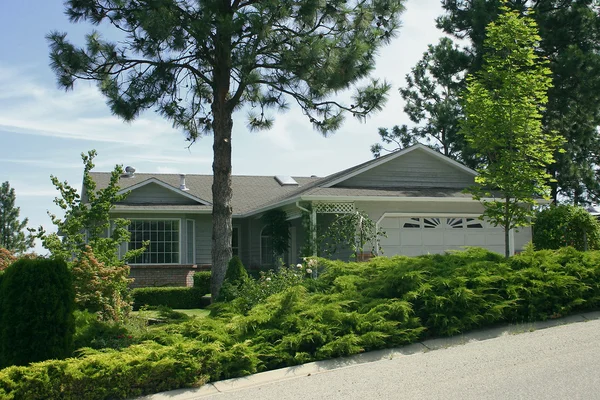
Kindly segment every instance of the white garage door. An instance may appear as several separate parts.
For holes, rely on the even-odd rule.
[[[387,238],[381,238],[380,242],[384,256],[401,255],[415,256],[416,255],[442,253],[447,250],[454,249],[458,250],[466,246],[474,246],[483,247],[495,252],[504,254],[504,233],[502,228],[493,226],[476,218],[446,216],[448,217],[398,217],[390,216],[384,218],[380,224],[380,228],[387,233]]]

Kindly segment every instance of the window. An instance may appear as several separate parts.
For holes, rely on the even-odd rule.
[[[463,227],[463,218],[447,218],[447,223],[451,228],[458,229],[462,229]]]
[[[239,237],[239,227],[235,226],[234,226],[232,230],[232,255],[235,256],[240,256]]]
[[[142,247],[145,240],[150,242],[145,252],[131,261],[134,264],[178,264],[180,260],[179,254],[180,250],[179,227],[179,220],[132,220],[128,230],[131,232],[131,240],[129,243],[129,249],[138,249]]]
[[[471,218],[467,218],[466,221],[466,227],[469,228],[483,228],[482,224],[476,219]]]
[[[404,223],[403,228],[421,228],[420,218],[411,218],[410,220],[415,222],[408,222]]]
[[[187,264],[195,264],[195,220],[186,220],[186,224],[187,232],[186,230],[187,257]]]
[[[274,264],[274,258],[275,260],[272,242],[272,237],[265,232],[265,228],[261,232],[260,242],[261,244],[261,265],[266,266]]]

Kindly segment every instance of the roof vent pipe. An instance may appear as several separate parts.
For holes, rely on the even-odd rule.
[[[189,190],[186,186],[185,178],[185,174],[180,174],[180,190],[185,191],[189,191]]]

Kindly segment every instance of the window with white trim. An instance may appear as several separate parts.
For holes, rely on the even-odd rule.
[[[264,266],[274,265],[275,257],[273,248],[272,237],[266,233],[265,228],[261,232],[260,240],[261,250],[261,265]]]
[[[132,264],[179,264],[180,260],[180,225],[179,220],[133,220],[129,226],[129,230],[131,234],[131,240],[129,243],[129,249],[140,249],[145,241],[150,242],[144,253],[131,261]]]
[[[186,222],[186,234],[187,264],[195,264],[195,221],[188,219]]]
[[[235,226],[233,226],[232,231],[232,255],[235,256],[240,256],[240,252],[239,227]]]

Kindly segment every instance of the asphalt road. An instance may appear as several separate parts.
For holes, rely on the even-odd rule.
[[[288,379],[262,384],[258,386],[194,398],[221,400],[248,399],[274,400],[297,399],[307,400],[314,399],[462,399],[600,399],[600,319],[517,334],[509,334],[496,338],[423,353],[409,355]]]

